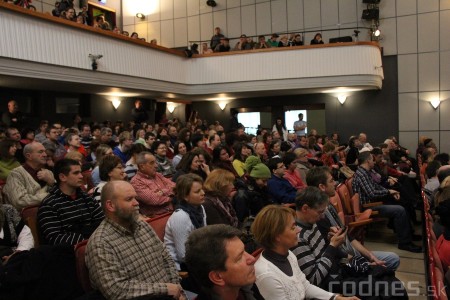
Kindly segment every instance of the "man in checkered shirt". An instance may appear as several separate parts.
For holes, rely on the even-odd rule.
[[[136,193],[131,184],[124,181],[112,181],[105,185],[102,190],[101,203],[106,217],[93,234],[89,240],[86,253],[86,262],[89,272],[91,283],[94,289],[98,289],[106,299],[126,299],[151,297],[151,299],[186,299],[184,292],[181,287],[175,264],[162,242],[147,223],[139,219],[139,204],[136,199]]]

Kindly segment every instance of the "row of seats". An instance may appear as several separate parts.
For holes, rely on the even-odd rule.
[[[443,267],[436,248],[436,242],[437,240],[433,230],[433,218],[429,212],[430,208],[429,202],[426,197],[424,191],[422,191],[422,197],[424,205],[424,210],[425,220],[424,224],[426,235],[426,244],[425,259],[427,267],[428,276],[429,284],[428,292],[430,293],[434,300],[447,300],[446,288],[444,280],[444,272]]]

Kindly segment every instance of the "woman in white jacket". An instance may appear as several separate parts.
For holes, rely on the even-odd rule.
[[[255,265],[256,279],[256,284],[260,292],[264,299],[290,300],[313,299],[311,298],[326,300],[357,300],[357,297],[345,297],[331,293],[309,283],[304,274],[299,268],[296,257],[289,249],[297,245],[298,241],[297,237],[300,230],[296,225],[295,218],[295,212],[290,208],[274,205],[268,205],[259,212],[254,221],[251,228],[253,234],[256,241],[265,248]]]

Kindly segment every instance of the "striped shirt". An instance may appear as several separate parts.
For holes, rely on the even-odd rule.
[[[38,223],[41,234],[42,233],[46,243],[53,245],[60,244],[67,244],[74,245],[83,240],[88,239],[104,218],[104,214],[98,202],[79,189],[77,189],[75,199],[70,196],[63,193],[58,186],[54,186],[51,190],[40,206],[38,212]]]
[[[166,283],[179,284],[179,277],[174,262],[165,247],[148,224],[142,221],[135,221],[132,232],[106,217],[89,240],[86,251],[86,262],[93,287],[98,290],[108,299],[130,299],[142,296],[158,296],[167,295],[168,291]]]
[[[316,224],[311,225],[307,225],[297,222],[297,226],[301,228],[298,238],[299,241],[297,246],[291,251],[296,255],[299,266],[309,282],[317,286],[321,286],[321,284],[329,274],[337,255],[339,255],[338,249],[326,243]]]

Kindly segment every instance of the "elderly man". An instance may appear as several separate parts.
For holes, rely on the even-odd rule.
[[[133,108],[131,114],[135,123],[138,124],[140,124],[147,121],[148,119],[148,115],[146,111],[142,106],[142,101],[138,99],[138,100],[135,101],[135,108]]]
[[[103,187],[101,201],[106,218],[89,239],[86,252],[86,262],[93,287],[99,290],[106,299],[185,299],[184,293],[179,283],[179,278],[174,262],[163,244],[148,224],[139,219],[139,205],[136,192],[130,184],[124,181],[113,181],[108,183]]]
[[[138,197],[136,197],[140,204],[140,211],[143,215],[150,216],[164,213],[172,210],[173,188],[176,186],[174,182],[157,172],[156,158],[149,152],[144,151],[138,154],[136,158],[136,163],[138,166],[138,172],[132,179],[130,182],[136,191]]]
[[[28,206],[37,205],[46,197],[51,186],[53,186],[55,181],[52,172],[44,168],[46,164],[47,158],[44,146],[40,143],[36,142],[32,142],[24,147],[25,164],[12,170],[8,177],[3,190],[11,204],[19,211]]]
[[[373,146],[369,143],[367,141],[367,135],[364,133],[360,133],[358,137],[358,138],[360,142],[360,151],[365,148],[369,151],[371,151],[373,150]]]
[[[249,288],[252,286],[256,279],[254,266],[256,259],[244,250],[244,245],[240,239],[242,233],[237,229],[231,226],[222,224],[217,224],[204,227],[196,230],[191,233],[186,244],[186,251],[185,260],[190,273],[201,286],[202,290],[197,299],[198,300],[213,299],[240,299],[245,300],[255,299]]]
[[[38,222],[39,228],[46,242],[51,245],[62,244],[74,245],[81,241],[89,238],[104,218],[104,215],[100,206],[93,198],[82,191],[80,187],[84,184],[80,165],[77,161],[69,159],[62,159],[55,164],[54,171],[56,178],[57,185],[51,189],[39,208],[38,213]]]

